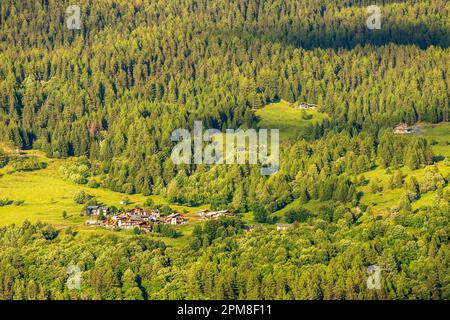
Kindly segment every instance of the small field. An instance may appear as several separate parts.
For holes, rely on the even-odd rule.
[[[321,113],[316,110],[298,110],[293,108],[289,102],[282,100],[277,103],[270,104],[256,111],[256,115],[261,119],[260,124],[260,128],[273,129],[280,129],[280,138],[283,139],[296,138],[308,124],[320,121],[328,117],[325,113]],[[304,113],[312,118],[305,121],[303,117]]]

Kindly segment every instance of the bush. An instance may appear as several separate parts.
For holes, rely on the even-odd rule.
[[[119,209],[117,207],[113,206],[111,206],[110,209],[110,214],[112,215],[116,215],[119,211]]]
[[[16,206],[21,206],[26,202],[23,200],[17,200],[12,203]]]
[[[50,225],[47,225],[42,231],[42,233],[43,235],[46,240],[53,240],[57,237],[58,233],[58,231]]]
[[[267,209],[263,206],[258,204],[253,208],[253,216],[255,221],[260,223],[264,223],[268,221],[268,213]]]
[[[61,174],[72,182],[78,184],[88,184],[89,178],[92,174],[92,170],[91,165],[88,159],[84,157],[80,158],[75,161],[68,161],[63,165],[59,169],[60,174]]]
[[[0,207],[11,205],[13,202],[13,201],[7,198],[2,198],[4,199],[0,199]]]
[[[144,206],[147,207],[152,207],[154,206],[154,202],[151,198],[147,198],[144,203]]]
[[[87,185],[88,187],[93,188],[98,188],[100,187],[100,183],[95,180],[96,179],[90,179]]]
[[[4,153],[0,151],[0,168],[2,168],[6,166],[8,164],[9,160],[9,159]]]
[[[172,213],[173,211],[173,210],[170,206],[166,205],[162,206],[159,206],[158,209],[159,209],[162,216],[166,216]]]
[[[72,226],[69,227],[65,229],[65,234],[71,236],[75,236],[77,233]]]
[[[74,196],[74,201],[78,204],[85,204],[93,200],[95,200],[95,197],[87,193],[83,190],[79,190]]]
[[[179,236],[178,232],[170,226],[168,225],[160,224],[162,225],[157,224],[154,228],[154,231],[161,234],[162,236],[170,238],[175,238]]]
[[[308,210],[303,208],[298,208],[300,209],[295,209],[287,211],[285,214],[285,218],[286,222],[290,223],[299,222],[305,222],[311,218],[312,217],[312,213]]]
[[[127,197],[123,197],[121,200],[121,204],[125,205],[126,206],[130,204],[131,204],[131,202],[129,198]]]
[[[123,192],[127,194],[131,194],[130,195],[135,193],[135,189],[133,185],[131,183],[127,183],[123,185]]]
[[[86,177],[85,177],[80,174],[74,173],[72,174],[71,174],[69,178],[73,183],[80,184],[86,184],[87,182],[87,181]]]
[[[43,169],[47,167],[47,165],[45,162],[41,162],[36,158],[38,157],[24,157],[22,158],[18,158],[14,160],[13,167],[16,171],[31,171]]]

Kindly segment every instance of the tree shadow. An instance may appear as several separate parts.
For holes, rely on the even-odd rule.
[[[260,41],[273,44],[288,45],[309,50],[317,48],[338,50],[343,49],[349,50],[359,46],[371,45],[376,46],[385,46],[390,44],[401,45],[415,45],[422,49],[432,46],[443,48],[448,48],[450,43],[450,26],[444,22],[445,9],[442,7],[442,14],[436,6],[430,5],[430,12],[426,23],[421,19],[420,14],[423,8],[414,13],[415,19],[411,17],[413,8],[407,16],[401,6],[405,5],[405,1],[392,0],[374,1],[368,1],[362,0],[356,5],[334,3],[328,4],[319,3],[311,5],[311,10],[306,14],[299,13],[296,17],[291,16],[279,22],[267,22],[263,20],[250,24],[227,27],[210,31],[215,35],[232,39],[236,37],[245,42]],[[379,5],[381,10],[380,29],[369,29],[367,22],[372,14],[366,10],[370,5]],[[440,18],[433,19],[436,15]]]
[[[215,32],[218,37],[238,37],[245,40],[249,43],[258,40],[264,43],[278,44],[284,46],[288,45],[299,48],[303,48],[307,50],[319,49],[350,50],[356,47],[363,47],[369,45],[380,47],[391,44],[400,45],[415,45],[421,49],[425,49],[431,46],[439,47],[445,49],[449,47],[450,41],[450,28],[445,28],[437,30],[422,23],[413,25],[409,24],[395,26],[378,30],[373,30],[365,29],[360,26],[352,28],[358,31],[349,30],[345,32],[341,30],[323,30],[324,28],[317,30],[310,30],[309,27],[300,25],[292,26],[285,31],[273,29],[269,30],[263,30],[256,27],[251,29],[235,28],[231,30],[223,30]]]

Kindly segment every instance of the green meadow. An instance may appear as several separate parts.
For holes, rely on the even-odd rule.
[[[10,165],[0,169],[0,199],[7,198],[14,201],[21,200],[25,202],[20,206],[12,205],[0,207],[0,226],[11,224],[21,224],[26,220],[33,222],[40,221],[50,223],[60,229],[72,226],[83,236],[93,234],[110,233],[112,232],[101,228],[87,227],[83,225],[87,218],[80,215],[84,205],[76,204],[73,199],[74,194],[80,190],[84,190],[95,196],[98,202],[109,206],[124,207],[119,203],[125,195],[132,202],[124,208],[131,208],[137,206],[142,206],[147,198],[151,198],[155,204],[168,204],[162,196],[153,196],[147,197],[139,194],[128,195],[100,188],[96,189],[70,182],[63,178],[57,171],[64,160],[46,158],[42,153],[35,151],[30,151],[26,154],[37,156],[48,164],[47,168],[41,170],[26,172],[18,172],[13,170]],[[199,220],[195,213],[201,209],[174,205],[170,205],[172,209],[186,214],[188,221],[192,223]],[[193,227],[187,225],[177,227],[182,234],[189,234]],[[121,236],[131,236],[133,232],[121,231],[114,233]],[[164,238],[166,242],[180,243],[177,239],[173,240]],[[67,217],[63,218],[63,211],[67,211]]]
[[[405,189],[401,188],[390,190],[385,187],[390,176],[386,173],[387,169],[378,168],[363,174],[369,181],[378,180],[380,185],[383,186],[383,191],[375,194],[369,191],[369,186],[362,187],[357,190],[365,193],[361,199],[361,203],[371,206],[380,211],[385,211],[389,208],[397,205],[401,196],[403,195]],[[431,142],[436,142],[432,147],[438,161],[436,164],[442,176],[445,177],[450,174],[450,168],[448,160],[450,157],[450,123],[441,123],[436,125],[426,124],[418,124],[423,130],[418,135],[424,136]],[[433,204],[435,200],[435,192],[429,192],[423,195],[416,201],[412,203],[413,210],[423,206],[429,206]],[[419,182],[423,177],[425,172],[425,168],[421,168],[416,170],[410,170],[407,166],[400,169],[404,176],[414,176]],[[444,190],[449,189],[447,185]]]
[[[329,116],[316,110],[296,110],[291,103],[282,100],[279,102],[270,104],[256,111],[256,115],[260,118],[260,127],[268,129],[280,129],[280,138],[283,139],[296,138],[306,127],[310,123],[321,121]],[[312,118],[306,120],[303,117],[305,114]]]

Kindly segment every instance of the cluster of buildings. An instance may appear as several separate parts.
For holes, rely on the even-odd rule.
[[[84,223],[91,226],[96,225],[100,225],[110,229],[115,229],[117,228],[127,230],[131,230],[138,229],[145,232],[151,232],[153,229],[153,225],[161,223],[173,225],[180,225],[186,222],[184,216],[178,213],[174,213],[162,218],[159,210],[151,210],[147,211],[141,208],[136,208],[114,215],[110,214],[109,208],[98,206],[88,206],[86,214],[89,216],[101,216],[105,217],[105,220],[88,220]]]
[[[86,216],[103,216],[105,219],[88,220],[84,223],[89,226],[102,226],[111,229],[117,229],[131,230],[138,229],[144,232],[152,232],[155,224],[180,225],[187,223],[185,217],[179,213],[173,213],[167,216],[161,217],[160,211],[155,209],[151,210],[147,210],[140,208],[136,208],[111,216],[109,207],[99,206],[88,206],[86,212]],[[233,216],[233,213],[228,210],[210,211],[206,209],[200,211],[197,213],[201,220],[211,220],[226,216]],[[276,227],[277,231],[285,231],[294,227],[292,224],[277,224]],[[258,225],[253,225],[246,228],[245,232],[250,232],[263,229]]]

